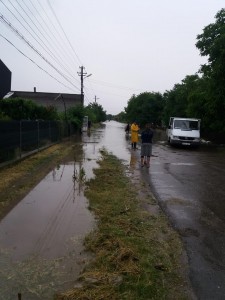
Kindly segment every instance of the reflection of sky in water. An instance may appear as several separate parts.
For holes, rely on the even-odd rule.
[[[93,159],[100,157],[99,150],[105,148],[109,152],[113,154],[119,158],[129,162],[130,158],[130,150],[129,152],[130,144],[130,138],[127,139],[125,135],[125,125],[114,121],[105,122],[104,127],[96,130],[96,132],[91,132],[90,136],[86,133],[83,134],[84,150],[87,144],[90,146],[85,150],[86,154],[86,158]]]
[[[107,130],[106,131],[103,140],[100,142],[105,146],[107,150],[111,152],[116,156],[121,159],[128,161],[130,160],[130,155],[129,146],[130,142],[128,137],[128,141],[126,140],[125,131],[125,124],[118,123],[113,121],[111,121],[106,123]]]
[[[57,274],[59,266],[58,257],[65,256],[61,263],[65,272],[67,264],[71,269],[71,261],[73,261],[73,270],[65,273],[65,277],[80,271],[80,267],[76,262],[77,253],[81,252],[83,248],[82,242],[83,238],[94,227],[94,219],[88,208],[88,202],[84,196],[83,191],[83,178],[90,179],[93,175],[93,168],[98,167],[97,161],[101,156],[99,150],[103,148],[115,155],[119,158],[129,162],[131,157],[128,142],[125,137],[124,124],[112,121],[104,123],[103,127],[91,132],[91,134],[83,133],[83,157],[76,157],[76,161],[72,161],[65,164],[61,164],[57,166],[13,209],[9,213],[0,223],[0,251],[6,251],[4,255],[5,259],[0,261],[0,266],[2,271],[0,279],[1,282],[0,287],[2,292],[4,286],[5,294],[0,295],[0,299],[13,299],[15,292],[23,291],[23,296],[28,295],[29,300],[38,299],[43,299],[45,287],[41,284],[51,283],[54,287],[54,282],[59,285],[59,279],[52,275]],[[38,288],[38,284],[43,287],[40,298],[26,292],[27,287],[32,286],[35,292]],[[44,273],[49,270],[49,281],[42,282],[41,276],[35,276],[35,272]],[[22,277],[16,275],[24,272],[29,279],[26,283]],[[53,291],[49,288],[49,298]],[[10,275],[12,280],[7,280]],[[19,259],[19,262],[14,262]],[[9,295],[11,291],[13,294]]]
[[[54,257],[65,254],[65,241],[74,235],[82,235],[87,233],[91,228],[93,224],[90,213],[87,208],[88,204],[83,195],[83,186],[82,179],[79,178],[80,174],[81,166],[78,162],[76,165],[71,164],[59,166],[48,174],[0,223],[0,244],[5,248],[13,249],[13,255],[17,258],[23,257],[30,254],[40,254],[45,257]],[[76,178],[74,181],[74,175]]]

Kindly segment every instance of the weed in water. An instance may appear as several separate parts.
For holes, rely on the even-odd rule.
[[[135,184],[125,175],[126,171],[123,165],[117,158],[103,150],[101,150],[102,160],[99,161],[99,168],[94,170],[95,177],[88,182],[85,194],[90,202],[90,207],[95,214],[98,224],[97,229],[85,238],[85,243],[86,249],[92,251],[95,255],[93,260],[86,268],[80,277],[79,283],[79,287],[58,296],[57,299],[65,300],[78,299],[91,299],[95,300],[102,299],[127,299],[131,300],[162,299],[188,299],[184,290],[186,283],[180,272],[180,258],[182,251],[182,245],[177,235],[171,228],[165,215],[159,212],[155,214],[150,213],[143,209],[143,202],[148,203],[150,202],[155,204],[155,200],[149,198],[149,194],[139,199]]]

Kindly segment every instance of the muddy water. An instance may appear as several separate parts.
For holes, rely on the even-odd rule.
[[[100,157],[100,149],[104,147],[122,159],[129,161],[129,152],[127,142],[124,138],[124,130],[120,130],[124,125],[114,122],[107,122],[103,127],[90,133],[82,133],[83,148],[81,153],[76,153],[76,145],[74,149],[74,157],[65,163],[58,165],[0,222],[0,300],[17,299],[17,293],[22,293],[22,299],[34,300],[39,299],[51,299],[55,292],[73,286],[74,280],[88,261],[90,255],[83,250],[83,238],[95,227],[95,219],[88,209],[88,201],[84,196],[85,181],[93,177],[93,168],[97,168],[97,161]]]

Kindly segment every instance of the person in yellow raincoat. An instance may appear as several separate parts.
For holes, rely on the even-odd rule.
[[[135,122],[137,121],[134,121],[131,126],[131,141],[132,149],[137,149],[138,135],[139,127],[137,123]]]

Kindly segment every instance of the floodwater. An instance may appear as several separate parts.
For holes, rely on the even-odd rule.
[[[93,177],[93,168],[98,168],[97,161],[100,157],[100,149],[104,147],[109,150],[115,149],[115,153],[127,157],[126,141],[124,137],[124,131],[118,130],[123,124],[116,123],[106,130],[105,126],[88,134],[84,132],[82,136],[82,151],[76,151],[76,145],[74,149],[74,158],[57,166],[15,207],[8,214],[0,223],[0,300],[17,299],[17,293],[22,293],[22,299],[34,300],[39,299],[51,299],[56,292],[72,286],[79,273],[88,261],[90,255],[84,251],[83,244],[84,237],[95,227],[95,218],[88,209],[88,201],[84,196],[85,181]]]
[[[88,201],[84,196],[85,181],[93,177],[93,169],[98,167],[97,161],[101,158],[99,150],[104,148],[118,157],[127,167],[127,173],[134,180],[142,179],[149,185],[160,205],[182,237],[189,259],[190,277],[197,299],[212,300],[225,299],[225,178],[224,166],[225,162],[224,152],[219,149],[213,148],[201,147],[197,150],[173,148],[167,146],[164,132],[156,132],[154,142],[150,169],[140,167],[140,144],[137,151],[131,150],[130,141],[124,130],[125,125],[114,121],[105,123],[101,128],[91,131],[91,134],[83,133],[82,140],[82,151],[76,152],[76,143],[74,149],[74,157],[54,168],[0,223],[0,300],[16,299],[17,293],[21,292],[23,300],[51,299],[55,292],[68,288],[72,288],[79,273],[88,261],[90,254],[85,252],[83,248],[84,237],[96,226],[95,218],[88,209]]]

